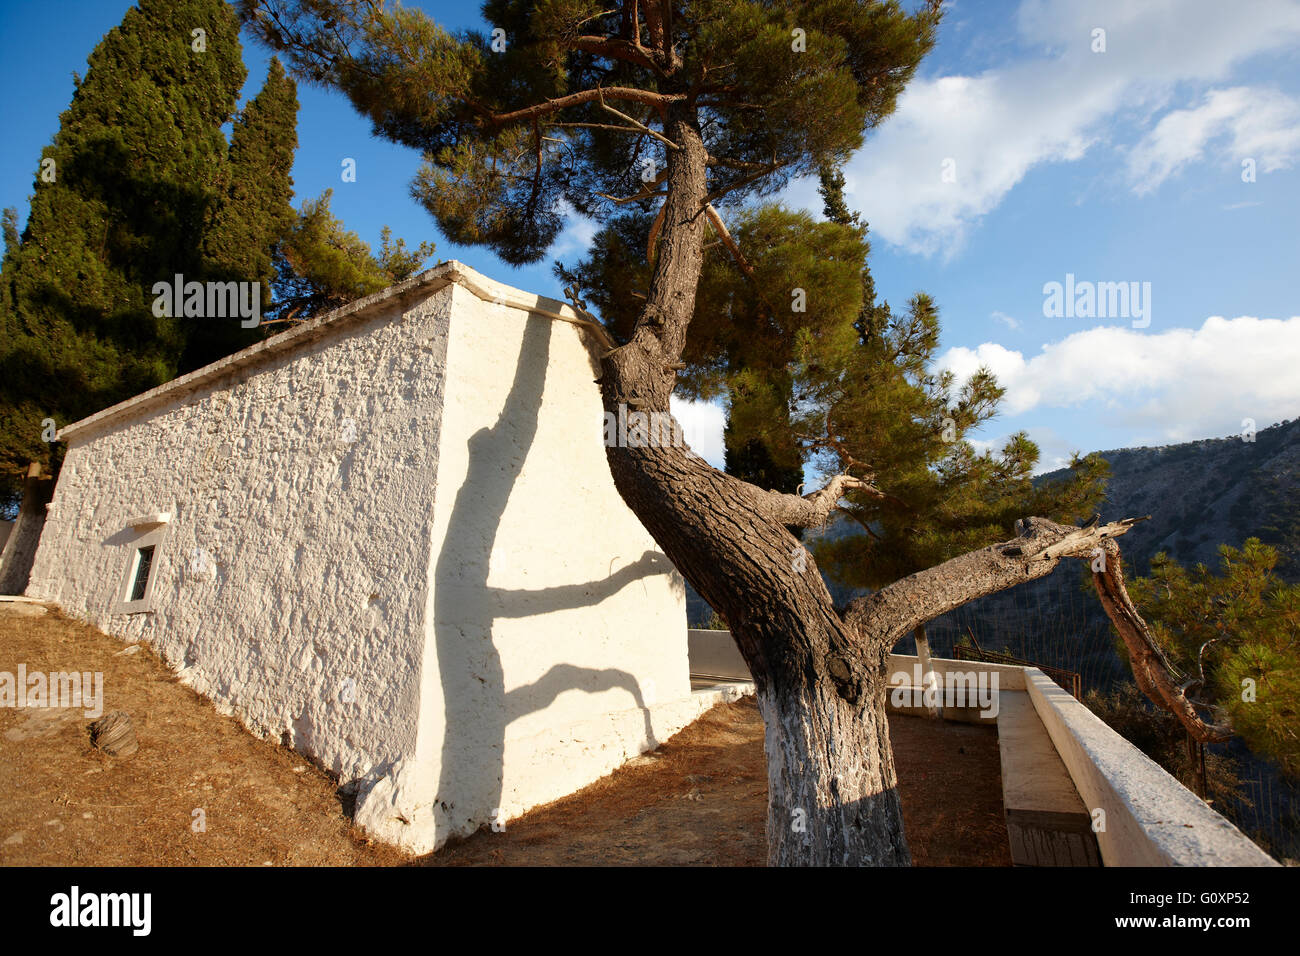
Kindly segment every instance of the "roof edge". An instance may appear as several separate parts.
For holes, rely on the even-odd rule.
[[[372,314],[380,308],[418,293],[434,293],[451,284],[460,285],[480,298],[576,325],[592,334],[598,344],[611,351],[617,346],[603,325],[581,315],[570,306],[557,300],[534,294],[497,282],[456,260],[447,260],[413,277],[286,330],[262,341],[65,426],[57,432],[56,440],[63,441],[82,435],[126,416],[197,390],[233,370],[250,366],[268,357],[293,350],[341,329],[352,321]]]

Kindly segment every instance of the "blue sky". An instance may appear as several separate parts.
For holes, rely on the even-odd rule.
[[[938,45],[900,102],[898,112],[877,131],[846,170],[850,200],[872,226],[876,288],[898,308],[917,290],[934,296],[943,316],[942,365],[964,375],[986,362],[1009,388],[1004,411],[980,436],[993,443],[1022,428],[1042,444],[1044,468],[1054,467],[1067,453],[1237,434],[1247,418],[1261,427],[1300,413],[1300,3],[1264,0],[1227,4],[1214,0],[1120,2],[950,1]],[[339,95],[300,85],[299,147],[294,172],[296,203],[333,187],[335,214],[374,246],[384,223],[410,242],[434,239],[438,259],[457,258],[501,281],[556,296],[550,258],[576,259],[591,231],[580,222],[562,236],[545,263],[515,270],[481,249],[452,246],[408,193],[420,157],[376,138]],[[59,3],[0,1],[0,75],[9,94],[0,101],[0,205],[17,206],[24,219],[38,160],[72,94],[72,73],[130,5],[126,0],[63,0]],[[1071,274],[1081,282],[1133,283],[1150,290],[1148,325],[1135,328],[1132,315],[1046,316],[1044,287]],[[720,462],[720,410],[679,407],[693,446]],[[479,25],[475,4],[430,2],[418,4],[451,30]],[[247,97],[265,78],[268,54],[246,35]],[[786,201],[821,211],[812,183],[793,184]],[[343,159],[357,160],[357,182],[341,182]],[[1254,182],[1242,181],[1245,161],[1254,164]]]

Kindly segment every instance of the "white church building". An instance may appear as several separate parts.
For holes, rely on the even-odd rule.
[[[683,581],[617,494],[606,463],[597,360],[612,344],[603,330],[561,303],[497,284],[454,261],[63,428],[66,453],[25,592],[127,641],[147,641],[193,687],[254,732],[298,749],[357,791],[356,821],[374,836],[418,853],[574,791],[683,728],[725,692],[690,690]]]

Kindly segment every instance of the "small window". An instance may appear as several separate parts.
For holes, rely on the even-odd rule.
[[[131,602],[141,601],[145,598],[155,549],[155,545],[148,545],[137,550],[135,569],[130,595],[127,600]]]
[[[124,550],[120,582],[117,593],[120,597],[113,610],[117,614],[149,613],[153,610],[154,593],[158,585],[159,573],[166,571],[166,563],[162,548],[167,525],[163,523],[149,523],[147,531],[137,531]]]

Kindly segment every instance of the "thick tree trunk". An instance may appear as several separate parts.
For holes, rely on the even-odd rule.
[[[768,865],[910,865],[911,860],[903,828],[883,693],[872,687],[855,703],[841,697],[832,681],[824,681],[799,688],[767,686],[757,694],[765,725],[765,745],[769,773]]]
[[[673,562],[730,625],[731,632],[754,677],[765,724],[769,780],[769,863],[776,865],[905,865],[909,863],[884,709],[888,648],[871,653],[837,614],[811,557],[785,527],[761,514],[762,504],[749,487],[677,449],[611,449],[610,460],[620,492]]]
[[[769,863],[779,865],[909,865],[885,711],[886,673],[889,650],[907,632],[973,598],[1048,574],[1063,557],[1081,557],[1132,523],[1076,529],[1027,518],[1017,539],[962,556],[888,586],[837,614],[811,556],[787,528],[822,524],[847,489],[874,490],[862,479],[839,475],[820,491],[804,497],[763,490],[717,471],[684,447],[631,444],[606,448],[611,474],[623,499],[701,596],[724,617],[753,676],[765,722],[769,781]],[[667,151],[666,196],[649,293],[630,340],[604,356],[600,383],[606,412],[667,412],[695,302],[707,217],[706,153],[692,109],[680,101],[665,107],[664,133],[677,147]]]
[[[909,864],[884,711],[884,656],[864,659],[859,641],[836,612],[814,563],[760,490],[721,473],[682,447],[609,447],[607,454],[618,491],[669,557],[708,602],[725,617],[754,677],[766,724],[769,771],[769,862],[776,864]],[[605,357],[601,382],[606,411],[667,411],[701,270],[706,201],[705,151],[693,118],[685,108],[670,107],[665,133],[681,148],[668,151],[667,192],[655,268],[645,308],[630,341]],[[788,507],[798,511],[804,500],[780,495]]]

